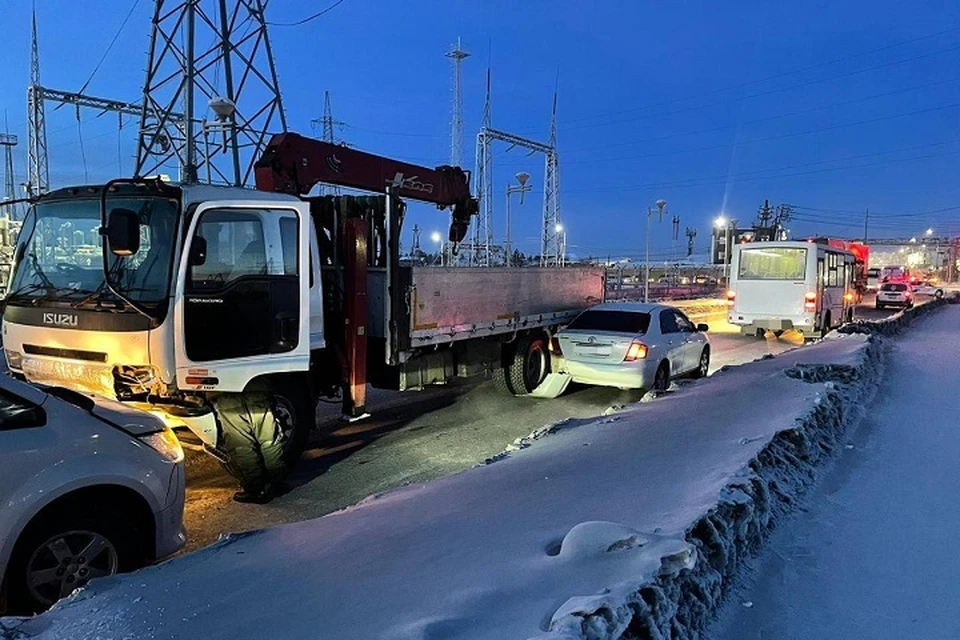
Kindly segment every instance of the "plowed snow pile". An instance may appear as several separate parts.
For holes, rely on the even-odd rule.
[[[852,334],[730,370],[615,415],[562,427],[491,463],[426,484],[403,488],[320,519],[230,537],[208,548],[129,576],[100,580],[35,620],[4,620],[9,632],[48,638],[329,638],[438,639],[611,638],[623,636],[691,637],[706,624],[742,559],[759,545],[766,532],[817,474],[816,464],[832,452],[875,386],[882,351],[875,338]]]

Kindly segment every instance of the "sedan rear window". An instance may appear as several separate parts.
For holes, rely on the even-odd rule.
[[[649,313],[617,310],[587,310],[579,315],[567,328],[577,330],[598,331],[637,334],[645,334],[650,325],[651,317]]]
[[[902,292],[907,290],[907,285],[899,283],[886,283],[881,286],[881,291],[896,292]]]

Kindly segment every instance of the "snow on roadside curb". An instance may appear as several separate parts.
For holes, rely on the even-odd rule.
[[[831,454],[880,373],[880,339],[867,336],[836,336],[813,346],[729,370],[650,403],[633,405],[614,416],[555,428],[550,436],[523,442],[505,459],[424,484],[394,490],[323,518],[251,532],[133,574],[95,581],[41,616],[22,621],[7,619],[21,637],[81,640],[118,637],[240,639],[270,637],[351,637],[417,640],[531,638],[695,637],[715,611],[735,570],[816,476],[816,463]]]
[[[884,320],[854,324],[842,333],[871,334],[857,366],[842,364],[795,365],[786,371],[788,376],[811,383],[825,382],[824,393],[818,396],[812,410],[792,428],[779,432],[742,470],[740,476],[723,489],[716,506],[687,529],[685,539],[696,552],[692,563],[682,571],[665,573],[619,601],[584,601],[580,607],[564,605],[564,619],[553,619],[552,632],[538,636],[534,640],[558,640],[616,638],[620,637],[698,639],[717,611],[729,587],[747,559],[759,550],[779,518],[790,512],[817,478],[821,465],[835,453],[848,429],[862,418],[862,409],[874,395],[882,375],[885,351],[881,337],[899,333],[917,318],[959,299],[937,300],[902,312]]]

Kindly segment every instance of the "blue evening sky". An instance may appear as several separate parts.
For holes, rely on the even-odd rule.
[[[663,197],[682,225],[698,228],[697,252],[706,252],[711,221],[721,212],[749,224],[763,198],[800,206],[791,228],[797,234],[859,235],[865,206],[872,210],[870,235],[915,235],[932,226],[939,233],[960,234],[960,140],[960,3],[951,0],[634,2],[463,0],[346,0],[322,17],[299,27],[275,27],[271,33],[290,129],[310,135],[310,120],[321,116],[324,90],[331,93],[339,137],[358,148],[430,165],[448,161],[452,69],[443,54],[459,36],[472,56],[464,62],[464,156],[472,169],[475,135],[480,122],[487,65],[492,69],[494,127],[546,140],[554,85],[559,82],[559,141],[562,215],[570,252],[582,256],[640,256],[643,246],[643,211]],[[77,91],[89,77],[134,0],[36,0],[44,86]],[[73,109],[47,107],[51,185],[101,181],[132,172],[135,124],[129,120],[118,138],[117,116],[82,112],[79,130]],[[0,0],[5,39],[0,54],[0,108],[6,112],[10,131],[23,137],[15,159],[18,183],[25,179],[25,93],[28,80],[30,1]],[[141,0],[86,91],[95,95],[137,101],[142,84],[153,1]],[[517,171],[527,170],[538,190],[543,180],[543,159],[500,147],[495,156],[495,233],[502,234],[504,189]],[[541,194],[536,190],[522,208],[514,207],[514,244],[525,252],[537,252]],[[333,2],[273,0],[267,14],[272,22],[296,21]],[[426,232],[445,227],[446,216],[422,207],[411,216]],[[671,252],[670,225],[667,219],[652,234],[655,256]]]

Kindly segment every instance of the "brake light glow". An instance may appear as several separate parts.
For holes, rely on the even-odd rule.
[[[647,355],[648,349],[646,345],[640,342],[635,341],[630,344],[623,362],[632,362],[641,359],[645,359]]]
[[[849,301],[847,302],[852,301],[854,300],[854,296],[853,294],[848,292],[844,296],[844,300]]]
[[[805,311],[812,311],[816,309],[816,300],[817,296],[816,292],[808,292],[805,294],[805,298],[804,307]]]
[[[736,292],[732,290],[728,290],[726,294],[727,300],[727,306],[734,306],[736,297]]]

